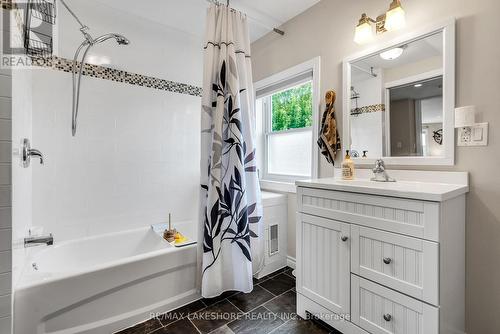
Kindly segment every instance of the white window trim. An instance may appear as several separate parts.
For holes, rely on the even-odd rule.
[[[313,88],[312,104],[313,108],[312,113],[312,135],[311,178],[318,178],[319,154],[316,141],[319,131],[319,119],[321,102],[320,97],[320,56],[310,60],[254,83],[254,87],[255,93],[260,90],[280,82],[299,75],[303,73],[312,71],[312,90]],[[261,189],[295,193],[294,181],[302,178],[300,177],[283,177],[274,175],[270,177],[265,170],[261,177]],[[294,130],[281,131],[280,133],[284,133],[298,131],[302,129]],[[267,141],[264,139],[264,145],[267,145]]]

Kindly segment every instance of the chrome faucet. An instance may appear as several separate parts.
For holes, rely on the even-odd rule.
[[[52,234],[49,234],[49,236],[42,236],[28,237],[24,238],[24,247],[31,247],[40,245],[44,244],[48,246],[53,245],[54,241]]]
[[[372,180],[370,181],[383,182],[396,182],[396,180],[388,175],[385,168],[385,163],[382,159],[378,159],[375,163],[375,168],[373,168],[374,177],[370,179]]]
[[[24,168],[28,168],[30,165],[31,161],[31,157],[35,157],[39,158],[40,164],[44,165],[44,160],[43,155],[39,150],[31,148],[30,142],[26,137],[24,140],[23,138],[22,157],[22,163]]]

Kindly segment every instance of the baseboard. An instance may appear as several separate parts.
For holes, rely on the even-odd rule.
[[[296,259],[294,257],[288,256],[287,257],[287,266],[292,268],[295,269],[296,269]]]

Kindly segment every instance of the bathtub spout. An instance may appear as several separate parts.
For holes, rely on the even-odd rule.
[[[49,236],[34,237],[30,237],[24,238],[24,247],[31,247],[43,244],[45,244],[48,246],[53,245],[54,241],[52,234],[49,234]]]

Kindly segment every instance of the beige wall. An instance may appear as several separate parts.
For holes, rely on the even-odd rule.
[[[500,144],[498,132],[500,127],[500,46],[498,42],[500,23],[497,17],[500,10],[500,0],[403,0],[407,15],[407,32],[421,24],[425,25],[453,16],[457,17],[457,106],[474,104],[480,112],[479,121],[490,122],[489,147],[467,148],[457,148],[456,167],[447,169],[470,172],[471,191],[468,196],[466,250],[467,256],[466,290],[467,318],[467,334],[496,334],[500,332]],[[276,34],[269,34],[252,44],[254,77],[255,81],[317,56],[321,56],[321,95],[329,89],[336,89],[338,98],[337,105],[339,124],[342,120],[342,58],[363,49],[352,41],[354,26],[363,11],[374,17],[388,7],[389,0],[358,0],[354,1],[324,0],[307,11],[284,24],[282,28],[287,34],[282,37]],[[321,158],[320,175],[325,178],[333,175],[333,167]],[[388,39],[394,37],[396,33],[388,33],[381,38]],[[295,256],[295,249],[290,246],[289,255]]]

